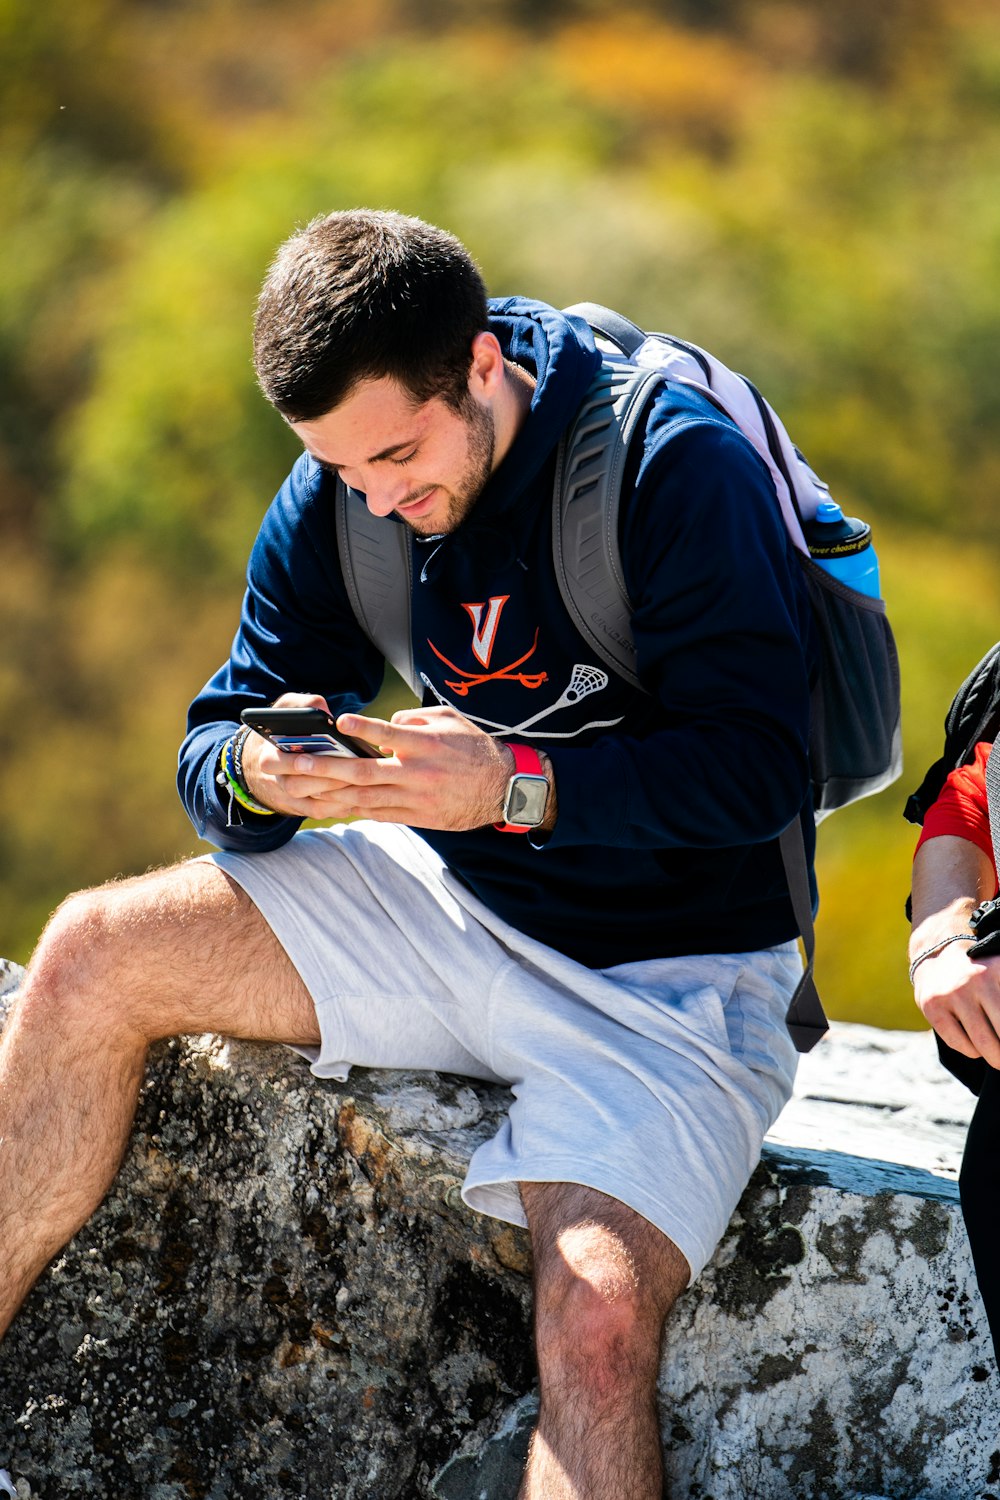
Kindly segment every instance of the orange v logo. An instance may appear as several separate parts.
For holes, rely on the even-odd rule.
[[[491,597],[487,606],[481,603],[466,604],[462,606],[469,614],[473,624],[472,652],[482,666],[489,668],[502,610],[510,595]]]

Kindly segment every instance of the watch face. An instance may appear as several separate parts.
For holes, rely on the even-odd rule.
[[[504,818],[509,824],[534,827],[541,823],[544,819],[548,795],[548,782],[544,776],[521,774],[511,778],[504,810]]]

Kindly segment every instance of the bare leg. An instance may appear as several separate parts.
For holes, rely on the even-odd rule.
[[[689,1279],[688,1261],[666,1236],[624,1205],[591,1189],[563,1183],[524,1184],[520,1188],[531,1231],[535,1271],[535,1317],[541,1405],[519,1500],[662,1500],[663,1478],[655,1389],[665,1315]]]
[[[43,1267],[100,1204],[117,1170],[131,1129],[148,1043],[167,1036],[217,1031],[244,1038],[314,1044],[319,1040],[314,1008],[303,983],[261,915],[239,887],[213,865],[199,861],[72,896],[55,914],[40,942],[0,1042],[0,1336]]]

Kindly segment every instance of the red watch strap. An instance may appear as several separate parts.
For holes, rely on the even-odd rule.
[[[512,742],[505,742],[514,755],[514,775],[524,774],[544,776],[545,772],[538,751],[528,745]],[[493,824],[497,831],[522,833],[531,831],[531,825],[512,824],[500,821]]]
[[[526,774],[545,775],[540,755],[536,749],[520,743],[512,742],[505,742],[514,755],[515,767],[514,774]]]

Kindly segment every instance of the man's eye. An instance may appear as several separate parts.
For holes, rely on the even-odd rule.
[[[414,450],[403,457],[394,457],[391,461],[394,466],[402,467],[410,463],[415,456],[417,450]]]

